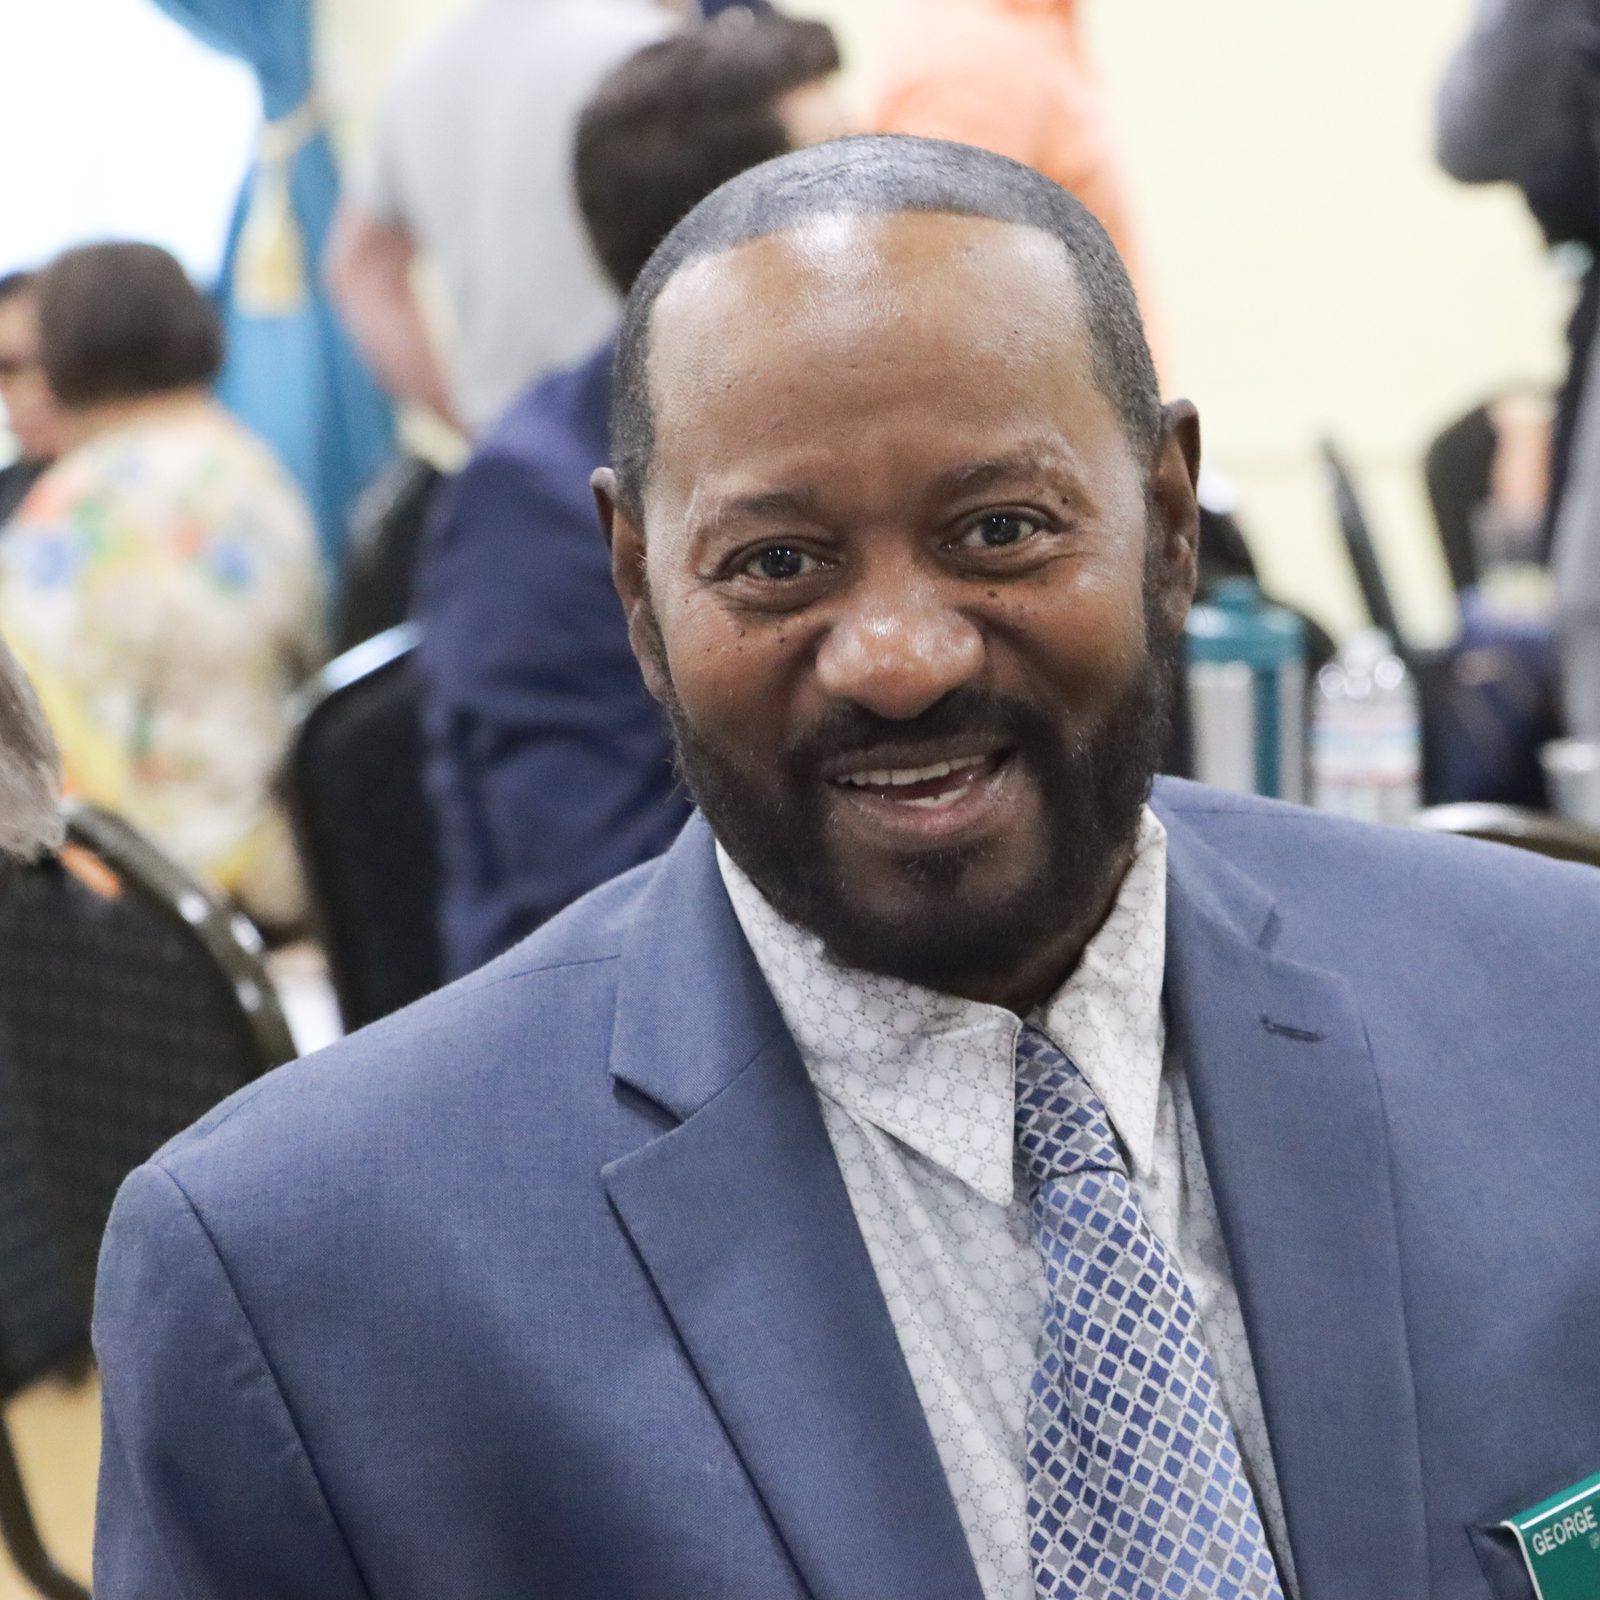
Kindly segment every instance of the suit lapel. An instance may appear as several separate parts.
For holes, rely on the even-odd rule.
[[[1247,1325],[1304,1600],[1351,1600],[1427,1593],[1428,1567],[1416,1408],[1408,1354],[1385,1114],[1366,1032],[1345,979],[1271,954],[1277,923],[1269,902],[1179,820],[1170,818],[1167,1004],[1191,1087],[1200,1134]]]
[[[708,831],[696,819],[664,863],[642,902],[624,950],[612,1058],[613,1075],[681,1119],[676,1127],[603,1169],[607,1192],[690,1359],[809,1589],[821,1600],[982,1600],[964,1534],[806,1074],[733,916],[720,882]]]

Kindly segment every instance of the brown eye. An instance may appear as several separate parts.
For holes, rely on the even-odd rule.
[[[815,566],[815,559],[794,546],[773,545],[754,553],[745,563],[744,570],[754,576],[771,581],[784,581],[803,576]]]
[[[996,512],[984,516],[967,528],[958,542],[961,546],[971,549],[1002,549],[1022,542],[1039,530],[1039,524],[1033,517],[1013,512]]]

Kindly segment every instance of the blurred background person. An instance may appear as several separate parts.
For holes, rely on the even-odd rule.
[[[1436,146],[1441,166],[1464,184],[1507,183],[1518,188],[1549,246],[1580,245],[1579,291],[1567,327],[1569,361],[1557,398],[1548,472],[1542,554],[1548,554],[1567,477],[1590,351],[1600,320],[1600,280],[1593,263],[1600,246],[1600,162],[1595,145],[1594,56],[1589,48],[1588,0],[1479,0],[1471,28],[1448,65],[1439,94],[1436,115]]]
[[[670,27],[672,18],[652,0],[481,0],[424,47],[392,83],[379,115],[375,157],[362,184],[342,202],[326,257],[328,281],[340,312],[382,382],[398,398],[415,402],[470,434],[494,419],[528,380],[587,351],[615,315],[616,297],[588,246],[571,188],[571,150],[578,111],[606,71]],[[455,358],[449,374],[436,350],[413,284],[413,264],[424,251],[442,276],[453,324]]]
[[[418,583],[428,783],[441,845],[445,961],[452,972],[466,971],[509,946],[588,889],[666,848],[688,814],[688,800],[676,781],[666,720],[645,688],[632,655],[587,480],[607,460],[613,342],[609,337],[580,364],[533,385],[486,436],[463,471],[448,485],[428,539]],[[596,253],[617,293],[625,293],[662,236],[705,195],[744,168],[847,128],[832,82],[841,61],[833,33],[821,23],[736,11],[709,25],[648,46],[606,77],[581,115],[576,145],[577,193]]]
[[[71,791],[130,819],[192,871],[230,895],[270,928],[292,924],[302,912],[298,872],[271,786],[289,730],[288,695],[317,662],[320,646],[320,573],[314,533],[304,502],[268,449],[210,398],[223,349],[216,313],[167,252],[146,243],[105,243],[66,251],[38,277],[40,352],[46,379],[60,407],[62,455],[30,491],[0,547],[0,623],[35,681],[62,745]]]
[[[1159,316],[1115,151],[1109,116],[1083,37],[1078,0],[902,0],[886,26],[883,53],[887,64],[871,118],[874,130],[949,139],[1002,153],[1051,177],[1086,205],[1111,235],[1135,285],[1158,367],[1164,365],[1165,339],[1157,337]]]
[[[1534,554],[1550,558],[1559,660],[1561,714],[1569,736],[1600,741],[1600,372],[1600,273],[1594,264],[1600,248],[1600,160],[1596,140],[1600,93],[1600,17],[1590,0],[1480,0],[1472,26],[1447,68],[1436,109],[1439,161],[1452,176],[1467,183],[1506,182],[1517,186],[1550,246],[1581,246],[1578,292],[1567,326],[1568,364],[1555,398],[1541,531]],[[1492,420],[1490,446],[1494,461],[1516,449],[1515,433]]]
[[[16,444],[16,459],[0,470],[0,527],[5,524],[60,448],[60,419],[40,362],[35,273],[20,270],[0,276],[0,404],[4,409],[4,420]]]
[[[42,715],[36,695],[4,639],[0,637],[0,858],[27,861],[59,848],[65,835],[60,806],[62,781],[59,755],[54,739]]]

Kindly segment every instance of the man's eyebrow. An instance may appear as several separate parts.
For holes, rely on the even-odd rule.
[[[930,499],[943,500],[981,491],[1006,482],[1014,482],[1020,478],[1047,475],[1052,477],[1071,476],[1069,459],[1058,450],[1027,449],[988,459],[964,464],[940,474],[930,481],[927,492]]]
[[[1042,445],[962,464],[937,475],[927,483],[925,500],[937,504],[1000,484],[1027,478],[1075,479],[1069,454],[1056,447]],[[794,487],[736,493],[715,499],[697,511],[696,524],[706,533],[728,524],[769,521],[801,521],[819,523],[826,520],[820,496],[810,488]]]
[[[803,489],[773,489],[719,498],[706,508],[699,520],[706,528],[732,521],[820,520],[819,498],[811,491]]]

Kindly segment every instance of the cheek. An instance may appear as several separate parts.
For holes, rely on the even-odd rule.
[[[731,613],[719,602],[704,593],[678,597],[658,607],[657,616],[674,691],[684,714],[700,731],[749,745],[776,744],[784,733],[795,674],[790,649],[790,630],[767,619],[754,620]]]
[[[1147,652],[1142,577],[1119,568],[1083,564],[1053,581],[1012,593],[1006,631],[1027,672],[1048,677],[1086,705],[1122,687],[1142,668]]]

